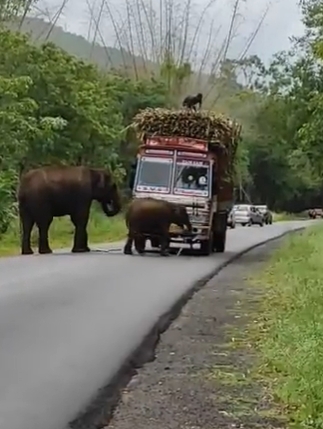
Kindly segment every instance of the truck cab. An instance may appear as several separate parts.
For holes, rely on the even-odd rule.
[[[207,255],[215,251],[223,252],[225,247],[227,215],[228,211],[226,205],[218,202],[219,190],[219,180],[218,158],[215,152],[210,150],[207,141],[177,137],[147,137],[138,150],[136,167],[132,190],[133,198],[149,198],[162,199],[184,205],[190,217],[193,229],[192,233],[172,228],[170,232],[171,242],[186,243],[192,245],[199,244],[201,253]],[[230,206],[231,200],[226,204]]]

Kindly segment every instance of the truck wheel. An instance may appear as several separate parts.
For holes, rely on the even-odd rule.
[[[200,255],[204,256],[208,256],[212,253],[213,249],[212,240],[208,239],[201,241],[200,254]]]
[[[226,237],[227,231],[226,224],[226,220],[227,218],[226,214],[222,213],[223,214],[218,214],[214,219],[213,234],[213,244],[212,242],[213,251],[220,253],[222,253],[225,251]]]
[[[202,242],[201,240],[200,255],[204,256],[208,256],[212,253],[211,252],[210,240],[203,240]]]
[[[214,235],[214,247],[217,253],[222,253],[225,251],[226,239],[226,230],[223,232],[215,232]]]

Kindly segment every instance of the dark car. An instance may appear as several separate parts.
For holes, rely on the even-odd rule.
[[[320,208],[316,208],[314,209],[310,209],[308,210],[308,214],[310,218],[315,219],[318,217],[319,217],[323,218],[323,210]]]
[[[273,216],[271,212],[268,208],[267,205],[257,205],[256,207],[261,214],[263,215],[265,224],[267,225],[271,225],[273,222]]]

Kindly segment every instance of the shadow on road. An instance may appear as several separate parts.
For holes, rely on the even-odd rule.
[[[105,249],[95,248],[91,249],[91,252],[77,253],[73,253],[70,251],[64,251],[54,252],[49,255],[42,255],[45,256],[56,257],[61,256],[80,257],[86,255],[86,256],[95,255],[101,255],[118,256],[123,255],[123,250],[120,246],[120,248],[115,248]],[[170,249],[170,257],[174,257],[189,256],[200,258],[214,258],[219,257],[223,255],[230,258],[234,256],[237,253],[232,251],[227,251],[223,253],[214,253],[208,256],[206,256],[199,254],[199,249],[182,249],[174,247]],[[160,257],[159,249],[154,249],[148,248],[143,255],[138,254],[134,249],[132,257]],[[37,252],[35,255],[39,256]]]

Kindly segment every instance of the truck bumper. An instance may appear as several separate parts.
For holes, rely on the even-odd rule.
[[[197,228],[193,226],[193,232],[189,233],[190,232],[170,232],[170,238],[171,242],[176,243],[181,243],[190,244],[199,243],[204,240],[208,239],[208,234],[209,228],[207,227],[202,228]]]

